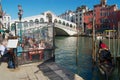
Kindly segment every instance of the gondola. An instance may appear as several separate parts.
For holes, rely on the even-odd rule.
[[[103,75],[106,75],[106,77],[110,76],[112,73],[114,69],[114,65],[113,58],[112,59],[111,54],[109,50],[103,49],[99,49],[97,53],[97,64],[98,68]]]

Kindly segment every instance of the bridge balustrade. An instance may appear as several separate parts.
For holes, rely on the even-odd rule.
[[[61,24],[55,23],[55,26],[67,29],[73,31],[77,31],[76,28],[71,27],[67,26]]]

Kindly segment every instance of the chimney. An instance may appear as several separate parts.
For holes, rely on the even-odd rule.
[[[107,1],[108,0],[100,0],[101,2],[99,3],[103,6],[105,6]]]

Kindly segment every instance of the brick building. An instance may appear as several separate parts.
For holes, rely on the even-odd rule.
[[[120,10],[118,10],[116,11],[117,17],[118,18],[116,18],[118,22],[116,22],[120,24]],[[119,25],[119,27],[120,27],[120,26]]]
[[[117,29],[118,25],[118,23],[120,20],[120,10],[119,12],[118,8],[116,4],[112,5],[108,5],[106,4],[106,0],[100,0],[100,4],[98,4],[94,5],[93,11],[89,11],[84,14],[84,23],[86,24],[86,28],[89,29],[93,28],[92,27],[92,19],[94,15],[95,19],[95,27],[96,31],[101,32],[102,32],[107,29]]]
[[[92,30],[93,21],[92,23],[93,15],[93,10],[89,11],[84,13],[84,25],[86,34],[87,33]],[[88,32],[86,32],[86,31],[87,31]]]
[[[116,20],[117,14],[116,16],[117,6],[115,5],[107,6],[109,5],[98,4],[100,5],[95,5],[94,8],[95,24],[97,30],[113,29],[115,25],[115,28],[117,26],[117,22],[119,21]]]

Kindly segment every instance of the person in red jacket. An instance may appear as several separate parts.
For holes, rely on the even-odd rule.
[[[107,45],[101,41],[99,43],[99,52],[100,62],[103,63],[103,62],[112,63],[111,58],[111,53]]]
[[[108,50],[108,46],[100,40],[99,45],[100,50],[101,49],[105,49]]]

